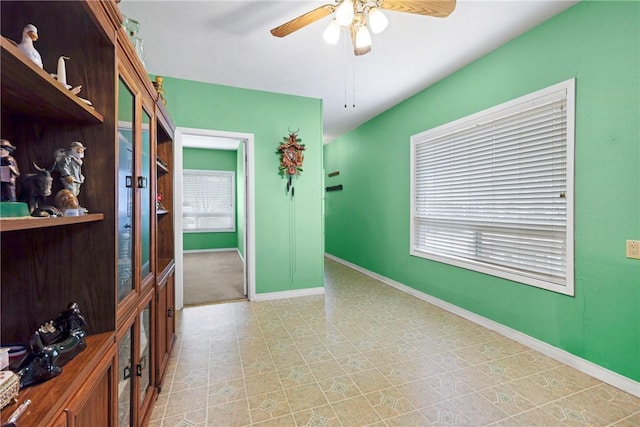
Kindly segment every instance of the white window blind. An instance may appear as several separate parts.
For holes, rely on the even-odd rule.
[[[213,231],[224,232],[235,232],[235,172],[231,171],[196,170],[184,170],[183,183],[183,232],[209,232]]]
[[[411,254],[463,267],[566,294],[573,295],[573,176],[574,80],[570,80],[412,137],[412,161]]]

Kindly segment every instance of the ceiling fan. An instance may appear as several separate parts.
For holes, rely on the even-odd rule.
[[[456,0],[335,0],[336,4],[325,4],[299,16],[271,30],[272,35],[279,37],[284,37],[335,12],[335,16],[323,34],[323,38],[330,43],[335,45],[338,41],[342,27],[348,27],[353,42],[355,55],[363,55],[371,51],[371,37],[369,30],[376,34],[381,32],[386,28],[388,21],[381,9],[392,11],[438,17],[448,17],[456,7]]]

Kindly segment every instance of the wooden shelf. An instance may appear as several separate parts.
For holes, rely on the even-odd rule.
[[[170,171],[168,167],[163,164],[163,163],[159,157],[158,158],[156,162],[158,173],[169,173]]]
[[[169,169],[163,165],[159,163],[157,163],[157,169],[159,174],[164,174],[169,173]]]
[[[0,220],[0,232],[5,232],[19,230],[23,230],[67,225],[90,222],[96,221],[100,221],[104,219],[104,214],[87,214],[87,215],[71,217],[46,218],[32,217],[6,218]]]
[[[4,37],[0,37],[1,77],[1,86],[2,108],[33,118],[38,118],[63,122],[94,124],[104,123],[104,117],[92,107],[85,103],[60,84],[42,69],[23,55],[14,44]]]
[[[174,273],[175,269],[175,260],[172,258],[159,258],[158,261],[156,278],[158,283],[165,281],[170,274]]]
[[[81,388],[83,380],[95,369],[107,350],[115,341],[115,335],[112,331],[98,334],[91,335],[86,338],[87,347],[64,366],[60,375],[43,383],[20,390],[18,402],[9,405],[2,409],[0,418],[4,423],[17,407],[26,400],[30,399],[32,403],[20,418],[18,425],[27,426],[43,426],[43,420],[50,420],[64,409],[61,405],[74,393]]]

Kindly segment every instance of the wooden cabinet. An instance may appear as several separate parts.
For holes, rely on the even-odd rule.
[[[167,278],[174,271],[173,202],[173,138],[174,126],[166,110],[155,95],[155,90],[140,63],[124,31],[119,31],[117,40],[118,64],[118,93],[117,97],[118,115],[117,222],[118,250],[117,273],[117,331],[119,339],[118,347],[119,405],[118,425],[144,425],[152,413],[153,403],[161,386],[168,357],[175,339],[175,328],[173,323],[173,291],[174,281]],[[128,377],[124,372],[125,368],[132,372]]]
[[[156,384],[159,393],[161,390],[161,386],[163,382],[171,351],[176,338],[175,331],[175,305],[174,301],[175,277],[174,269],[171,269],[165,277],[161,278],[156,289],[156,315],[158,320],[156,323],[156,352],[157,356],[156,375]]]
[[[33,163],[49,169],[59,148],[67,149],[75,140],[87,147],[81,170],[85,177],[78,198],[88,215],[53,218],[0,218],[1,245],[0,336],[3,343],[27,343],[38,327],[65,309],[70,302],[76,302],[88,324],[87,348],[63,366],[60,376],[20,391],[19,403],[31,398],[29,410],[21,417],[20,424],[32,426],[110,426],[119,424],[120,372],[128,364],[131,380],[128,384],[130,410],[127,419],[131,425],[144,425],[151,413],[175,337],[174,308],[173,147],[174,126],[121,25],[122,17],[114,1],[1,1],[0,6],[1,137],[17,147],[13,154],[23,175],[35,172]],[[33,44],[43,58],[43,69],[22,54],[12,41],[20,42],[23,27],[30,22],[37,27],[40,38]],[[67,82],[72,86],[83,86],[77,96],[54,79],[59,56],[66,56]],[[44,203],[54,205],[54,195],[63,187],[58,172],[52,172],[54,190]],[[9,405],[0,412],[0,423],[4,422],[17,405]],[[156,203],[161,192],[161,207]]]
[[[117,426],[143,425],[143,420],[150,416],[157,393],[154,382],[155,362],[153,346],[153,291],[149,290],[141,301],[139,306],[121,325],[116,344],[117,350],[117,403],[118,407]]]
[[[174,186],[173,163],[174,155],[173,132],[174,127],[164,106],[159,100],[156,104],[156,135],[157,147],[155,187],[155,193],[159,196],[156,205],[155,247],[157,272],[156,279],[156,346],[157,362],[156,369],[156,384],[159,392],[164,378],[169,357],[176,339],[175,330],[175,271],[174,218],[174,197],[173,192]]]
[[[114,375],[113,364],[113,352],[111,349],[101,362],[84,382],[75,396],[66,407],[64,412],[68,427],[79,427],[83,426],[102,427],[109,427],[114,425],[113,412],[112,408],[114,407],[113,400]]]

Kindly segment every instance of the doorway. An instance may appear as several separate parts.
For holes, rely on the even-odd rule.
[[[254,217],[254,199],[253,186],[254,166],[253,162],[254,144],[253,134],[177,127],[175,136],[176,144],[175,192],[176,232],[175,238],[176,246],[176,308],[180,309],[190,301],[185,301],[185,278],[194,277],[191,271],[184,269],[197,264],[199,271],[193,271],[195,275],[204,274],[209,283],[222,283],[225,269],[234,274],[241,274],[242,292],[250,301],[255,297]],[[211,150],[231,150],[237,152],[238,166],[235,181],[238,190],[237,207],[237,245],[228,244],[223,248],[186,250],[183,228],[189,228],[189,215],[184,216],[185,211],[183,195],[184,181],[184,148],[195,148]],[[212,303],[221,296],[219,292],[212,292]],[[237,282],[238,278],[234,279],[229,274],[230,282]],[[236,264],[241,261],[241,268]],[[201,287],[206,290],[207,284]],[[208,273],[207,268],[211,269]]]

